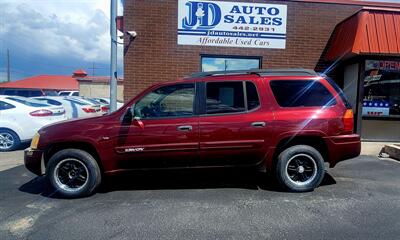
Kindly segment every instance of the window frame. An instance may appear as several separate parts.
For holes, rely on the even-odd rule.
[[[325,106],[292,106],[288,107],[282,106],[280,105],[271,86],[271,83],[275,81],[277,82],[284,81],[314,81],[320,83],[332,96],[335,100],[334,104],[324,107],[327,108],[331,108],[337,106],[338,102],[337,94],[335,93],[334,93],[322,83],[318,80],[310,79],[272,79],[268,81],[268,84],[267,84],[272,95],[273,100],[278,108],[283,109],[297,109],[295,108],[308,109],[322,108]]]
[[[260,96],[259,90],[257,84],[253,81],[248,79],[245,79],[241,80],[209,80],[202,82],[202,86],[201,86],[203,94],[202,94],[200,99],[199,100],[200,107],[199,108],[199,112],[200,110],[199,116],[205,117],[212,116],[238,115],[250,113],[257,111],[262,107],[262,102]],[[207,113],[207,83],[224,83],[226,82],[242,82],[243,90],[244,105],[245,109],[244,111],[236,112],[218,113],[212,114],[214,113],[208,114]],[[249,110],[248,111],[247,92],[247,88],[246,83],[248,82],[253,83],[255,87],[257,92],[257,96],[259,100],[259,104],[256,108]]]
[[[191,82],[183,83],[185,82],[182,83],[166,84],[158,87],[158,88],[153,89],[138,99],[132,104],[130,108],[131,108],[133,113],[135,112],[136,103],[143,99],[145,97],[152,92],[153,92],[161,88],[170,86],[191,84],[194,86],[193,107],[193,114],[189,116],[173,116],[157,117],[143,118],[139,117],[140,121],[152,120],[156,120],[175,119],[181,119],[188,118],[197,117],[199,116],[198,111],[198,98],[199,100],[198,91],[198,83],[196,82]]]
[[[5,101],[1,100],[0,101],[1,102],[7,104],[11,106],[10,108],[2,109],[0,106],[0,111],[4,111],[16,108],[16,106]]]
[[[200,54],[200,63],[199,70],[200,72],[204,72],[203,69],[203,58],[221,58],[240,59],[254,59],[259,60],[259,64],[258,69],[262,69],[263,56],[252,56],[234,55],[228,55],[210,54]],[[246,68],[245,70],[247,70]]]

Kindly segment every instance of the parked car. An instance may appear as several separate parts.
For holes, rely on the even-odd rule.
[[[79,96],[79,91],[62,91],[58,92],[58,95],[61,96]]]
[[[103,115],[108,113],[109,111],[109,104],[105,104],[92,98],[86,97],[80,97],[80,100],[87,103],[87,104],[91,104],[95,106],[99,106],[101,110],[101,114],[103,114]]]
[[[61,121],[66,119],[65,115],[65,111],[63,107],[56,107],[23,97],[13,96],[0,96],[0,151],[11,151],[17,149],[21,143],[30,141],[36,132],[42,127],[46,125]]]
[[[54,90],[33,89],[29,89],[13,88],[0,88],[0,95],[16,96],[27,97],[47,96],[56,96],[58,95],[56,91]]]
[[[102,98],[92,98],[95,100],[101,102],[99,103],[110,105],[110,99],[108,98],[104,98],[100,97]],[[124,104],[124,103],[117,101],[117,109],[121,108]]]
[[[42,101],[50,105],[57,106],[63,106],[66,112],[66,117],[69,119],[77,118],[92,117],[100,115],[101,110],[99,106],[93,106],[93,104],[89,104],[77,98],[65,97],[61,96],[58,96],[54,97],[39,97],[33,98],[37,100]]]
[[[52,186],[64,197],[82,197],[94,193],[101,182],[102,176],[135,169],[178,168],[245,167],[274,173],[282,187],[290,191],[298,192],[309,191],[319,186],[324,176],[324,161],[332,168],[339,162],[360,155],[360,137],[353,133],[353,113],[343,93],[337,85],[310,70],[294,69],[272,70],[217,72],[195,74],[183,80],[159,84],[151,87],[141,93],[119,110],[108,115],[89,119],[84,119],[52,125],[41,129],[32,141],[31,148],[25,151],[25,166],[35,174],[47,176]]]

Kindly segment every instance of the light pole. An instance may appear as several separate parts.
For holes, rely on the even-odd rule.
[[[111,4],[110,8],[111,14],[110,13],[111,19],[110,24],[111,46],[111,52],[110,73],[110,112],[113,112],[117,110],[117,33],[116,28],[117,6],[117,0],[111,0]]]

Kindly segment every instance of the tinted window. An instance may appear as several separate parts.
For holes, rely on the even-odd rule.
[[[34,107],[45,107],[49,106],[49,105],[42,103],[41,102],[28,99],[19,98],[15,97],[7,97],[7,99],[14,101],[27,106]]]
[[[45,102],[51,105],[57,106],[61,106],[63,104],[57,101],[52,99],[40,98],[36,98],[37,100]]]
[[[206,104],[206,114],[212,114],[227,113],[240,112],[245,111],[245,107],[243,89],[243,82],[208,82],[206,88],[206,97],[207,95]]]
[[[89,104],[80,101],[76,99],[73,99],[67,98],[64,100],[71,102],[75,104],[82,105],[87,105]]]
[[[61,92],[60,91],[59,96],[69,96],[70,93],[68,92]]]
[[[71,95],[74,96],[79,96],[79,92],[75,92]]]
[[[171,117],[175,117],[190,116],[194,114],[194,110],[193,105],[194,101],[195,89],[194,84],[177,84],[179,85],[165,86],[160,88],[148,94],[138,101],[135,105],[135,116],[142,118],[150,118]]]
[[[39,90],[17,90],[17,94],[16,94],[17,96],[30,97],[34,97],[41,96],[43,95],[41,91]]]
[[[261,105],[260,104],[257,89],[253,82],[246,82],[246,90],[247,100],[248,110],[251,110],[256,108]]]
[[[0,110],[5,110],[14,108],[16,107],[12,105],[2,101],[0,101]]]
[[[285,81],[281,80],[279,81],[271,81],[270,84],[271,88],[278,103],[281,107],[302,107],[325,106],[331,106],[336,104],[335,100],[331,93],[320,83],[318,81],[296,80],[291,80]]]

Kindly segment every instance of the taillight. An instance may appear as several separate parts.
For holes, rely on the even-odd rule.
[[[344,130],[345,133],[353,133],[354,127],[354,115],[352,109],[347,109],[345,113],[344,114],[343,118]]]
[[[53,114],[54,113],[48,110],[43,109],[41,110],[37,110],[29,113],[31,116],[38,117],[52,116]]]
[[[83,111],[87,113],[94,113],[97,111],[93,108],[82,108]]]
[[[110,107],[104,106],[102,108],[101,106],[101,111],[104,112],[108,112],[109,108]]]

